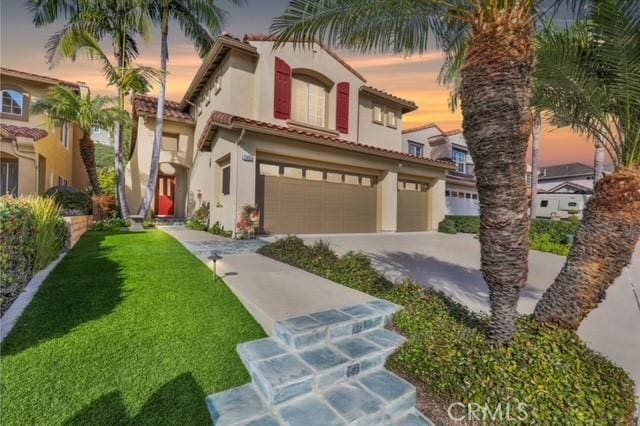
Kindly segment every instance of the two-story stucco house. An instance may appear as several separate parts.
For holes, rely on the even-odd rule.
[[[445,131],[435,124],[431,123],[425,125],[402,130],[403,151],[412,155],[441,160],[449,160],[454,162],[456,169],[448,171],[446,179],[446,211],[448,215],[479,215],[479,203],[473,162],[461,130]]]
[[[408,154],[402,147],[402,116],[416,109],[416,104],[367,85],[365,78],[330,50],[319,44],[304,48],[288,43],[275,51],[270,36],[248,35],[241,40],[224,35],[217,39],[180,102],[166,102],[165,123],[155,214],[159,216],[187,217],[204,202],[210,203],[210,223],[218,222],[229,230],[234,230],[244,205],[257,205],[261,213],[261,231],[268,233],[327,233],[435,230],[445,214],[444,196],[446,172],[455,168],[452,163]],[[133,114],[138,123],[134,129],[132,158],[128,168],[129,203],[138,206],[147,180],[154,132],[157,99],[138,95],[133,100]]]
[[[30,105],[38,99],[44,97],[50,88],[57,85],[65,86],[82,93],[89,90],[83,85],[53,78],[0,67],[0,86],[2,94],[2,103],[0,117],[1,152],[0,159],[0,194],[26,195],[42,193],[53,186],[67,185],[86,190],[88,183],[88,178],[80,156],[78,140],[81,136],[81,130],[70,124],[55,128],[49,128],[46,115],[31,114]]]

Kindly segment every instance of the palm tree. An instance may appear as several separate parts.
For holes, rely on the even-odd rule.
[[[337,47],[356,49],[361,52],[386,51],[408,54],[426,52],[431,35],[452,61],[461,64],[459,94],[462,107],[464,135],[475,163],[480,202],[481,271],[490,291],[491,319],[489,336],[498,344],[510,342],[515,332],[516,308],[520,290],[526,284],[527,272],[529,220],[527,206],[525,157],[533,122],[530,102],[535,53],[534,34],[534,21],[545,13],[539,9],[543,2],[538,0],[427,0],[404,2],[385,0],[356,1],[352,0],[292,0],[282,16],[275,19],[271,28],[281,44],[287,41],[309,45],[315,38]]]
[[[590,136],[601,144],[613,160],[616,167],[614,173],[601,178],[595,185],[593,196],[587,204],[570,253],[562,270],[535,308],[535,316],[539,321],[569,329],[577,329],[581,322],[601,301],[607,289],[630,262],[640,234],[640,3],[623,0],[601,0],[590,11],[589,20],[564,31],[549,28],[540,35],[538,42],[538,64],[536,72],[536,101],[538,110],[547,113],[554,124],[570,127],[576,131]]]
[[[143,92],[148,91],[148,84],[141,81],[142,73],[131,67],[131,62],[139,55],[135,36],[142,35],[145,40],[149,41],[151,36],[151,24],[147,8],[142,0],[28,0],[27,3],[33,15],[33,22],[38,27],[50,24],[63,17],[68,18],[63,28],[54,34],[47,43],[47,58],[52,67],[62,58],[67,57],[75,58],[76,52],[80,50],[93,51],[98,57],[103,58],[103,64],[109,83],[116,86],[119,109],[124,112],[124,98],[132,90]],[[122,216],[128,218],[129,211],[126,199],[124,169],[125,160],[124,151],[124,138],[126,121],[120,121],[117,126],[115,165],[117,180],[118,200]],[[99,43],[106,38],[110,38],[117,64],[112,66]]]
[[[155,192],[158,176],[159,160],[164,120],[164,111],[166,92],[167,61],[169,56],[168,41],[169,25],[171,20],[177,22],[187,37],[193,41],[200,56],[206,55],[213,41],[212,35],[219,33],[223,26],[225,15],[225,11],[216,6],[214,1],[205,2],[197,0],[149,0],[148,5],[151,18],[161,27],[160,87],[156,117],[156,126],[151,158],[150,172],[148,181],[140,208],[139,214],[145,217],[149,211]],[[242,0],[236,0],[236,4],[242,3]]]
[[[97,195],[102,194],[96,170],[94,143],[91,138],[92,130],[95,126],[111,131],[115,123],[120,120],[120,113],[113,99],[101,96],[93,97],[89,94],[83,96],[68,88],[61,86],[55,86],[49,90],[47,97],[36,101],[32,106],[33,112],[37,114],[47,114],[51,125],[59,126],[69,123],[77,125],[83,133],[80,139],[80,154],[83,160],[91,186],[92,192]]]

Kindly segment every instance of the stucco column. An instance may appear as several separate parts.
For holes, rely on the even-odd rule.
[[[445,190],[446,182],[444,178],[441,178],[432,183],[427,191],[427,199],[429,211],[429,219],[428,224],[429,230],[437,230],[438,224],[445,218],[446,212],[446,207]]]
[[[398,181],[398,173],[395,171],[386,171],[378,183],[378,199],[379,227],[379,232],[395,232],[397,229],[397,203]]]
[[[235,222],[237,223],[242,213],[244,205],[256,205],[256,153],[254,145],[243,141],[237,147],[236,156],[235,160],[237,168],[237,173],[232,180],[232,194],[236,193],[235,202]]]

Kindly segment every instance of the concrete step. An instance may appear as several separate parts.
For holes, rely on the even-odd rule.
[[[415,388],[394,374],[381,370],[362,377],[358,380],[335,385],[322,392],[318,392],[280,404],[270,406],[252,383],[234,389],[209,396],[206,401],[213,420],[217,426],[242,425],[298,425],[303,426],[324,425],[351,425],[355,426],[384,425],[431,425],[414,407],[415,401]]]
[[[382,327],[389,323],[394,313],[402,308],[390,302],[380,300],[376,300],[368,303],[349,306],[292,318],[285,320],[277,321],[275,326],[276,336],[282,340],[286,345],[296,350],[320,344],[328,341],[332,342],[356,334]]]
[[[321,312],[277,322],[278,335],[238,345],[237,352],[252,377],[252,383],[207,397],[207,404],[214,422],[218,425],[397,425],[430,424],[415,409],[416,395],[415,388],[406,381],[384,369],[385,360],[404,342],[405,338],[383,327],[401,307],[385,301],[378,300],[369,303]]]
[[[333,343],[315,346],[295,351],[279,342],[276,338],[267,338],[239,345],[237,350],[240,357],[260,392],[268,403],[274,405],[320,390],[356,377],[360,374],[383,366],[388,356],[406,340],[401,336],[386,329],[375,329],[358,335],[345,338]]]

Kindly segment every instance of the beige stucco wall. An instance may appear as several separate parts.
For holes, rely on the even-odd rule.
[[[402,125],[400,108],[381,99],[374,98],[367,95],[361,94],[358,108],[359,116],[359,141],[364,144],[381,147],[398,151],[402,151],[402,142],[401,133]],[[373,121],[373,109],[374,105],[381,106],[383,113],[383,123],[378,123]],[[397,124],[395,128],[387,125],[386,111],[392,111],[396,116]]]
[[[275,57],[281,58],[292,68],[293,72],[309,70],[330,80],[327,110],[327,129],[343,139],[397,150],[401,149],[402,114],[399,107],[381,99],[374,101],[386,108],[394,110],[397,120],[397,129],[377,124],[372,121],[372,100],[370,96],[360,94],[359,90],[365,83],[319,46],[312,48],[299,47],[294,49],[292,44],[288,43],[276,51],[272,50],[273,42],[252,42],[258,53],[258,58],[232,50],[217,67],[195,102],[192,112],[196,118],[194,137],[198,140],[211,113],[217,110],[283,126],[296,125],[293,121],[274,118],[274,87]],[[350,82],[349,132],[345,134],[336,132],[335,126],[337,86],[339,82]],[[216,93],[212,84],[219,74],[221,78],[220,90]]]
[[[19,152],[23,158],[19,163],[18,190],[20,194],[41,193],[53,186],[57,186],[60,177],[67,180],[69,185],[82,189],[86,189],[87,180],[83,164],[80,158],[75,158],[74,153],[78,148],[78,139],[81,135],[81,131],[77,127],[69,126],[69,145],[66,149],[61,140],[61,128],[49,127],[46,116],[31,113],[30,109],[34,102],[46,96],[51,85],[18,78],[10,76],[2,75],[1,88],[5,88],[18,90],[25,94],[26,101],[25,106],[29,111],[26,120],[18,117],[14,118],[4,115],[0,118],[0,122],[11,125],[46,129],[48,136],[37,141],[27,138],[18,138]],[[43,188],[38,188],[38,158],[39,154],[46,159],[45,184]],[[2,152],[6,155],[15,155],[15,144],[9,143],[2,143]],[[23,157],[31,157],[34,160],[28,160]],[[32,143],[32,147],[27,146]]]
[[[233,230],[244,205],[256,203],[256,165],[259,160],[293,164],[375,176],[378,180],[377,227],[379,231],[391,232],[396,230],[397,222],[397,180],[400,172],[407,176],[433,184],[430,190],[430,224],[435,223],[433,230],[444,215],[444,169],[405,162],[286,138],[247,131],[221,129],[215,136],[211,153],[198,153],[192,172],[189,192],[196,195],[198,188],[201,192],[203,201],[211,202],[210,224],[219,221],[227,230]],[[221,195],[221,171],[220,162],[231,165],[230,195]]]
[[[193,132],[193,125],[165,120],[164,124],[163,133],[178,134],[178,152],[161,149],[160,156],[160,171],[167,174],[176,176],[175,210],[174,215],[178,217],[184,217],[187,209],[189,182],[189,171],[191,167],[194,155]],[[127,200],[131,212],[137,212],[140,206],[148,180],[150,168],[156,120],[152,118],[139,117],[137,125],[136,144],[130,160],[126,165],[125,176],[127,191]],[[155,211],[155,199],[151,206]]]

